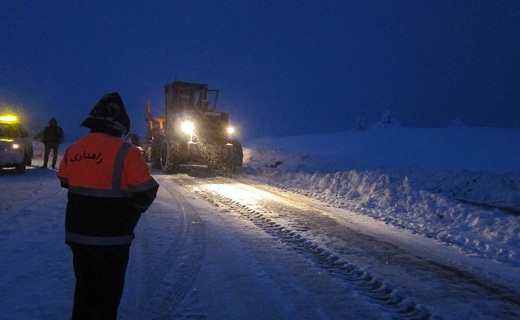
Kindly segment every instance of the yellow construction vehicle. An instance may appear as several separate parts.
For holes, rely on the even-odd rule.
[[[230,126],[228,113],[217,111],[216,106],[219,91],[215,89],[209,89],[206,84],[193,83],[177,81],[165,85],[165,96],[164,117],[157,117],[152,115],[150,104],[147,102],[145,120],[147,124],[146,139],[143,146],[145,156],[151,163],[154,168],[159,168],[168,174],[178,172],[181,166],[194,164],[201,165],[206,165],[211,169],[222,174],[237,173],[242,166],[243,158],[243,152],[241,144],[233,139],[234,129]],[[210,94],[213,99],[211,104],[209,100]]]

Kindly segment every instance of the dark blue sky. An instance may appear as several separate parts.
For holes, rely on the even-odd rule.
[[[155,114],[162,115],[164,96],[163,85],[174,80],[207,83],[210,87],[220,89],[219,109],[230,112],[232,120],[239,128],[243,140],[272,135],[278,136],[349,130],[362,116],[375,123],[386,109],[405,126],[446,126],[457,118],[472,126],[520,127],[520,1],[416,1],[288,1],[233,1],[229,0],[151,1],[63,1],[1,0],[0,5],[0,104],[20,107],[42,125],[54,115],[72,138],[88,132],[78,126],[103,94],[116,91],[121,94],[133,121],[133,131],[144,136],[144,114],[146,99],[150,100]]]

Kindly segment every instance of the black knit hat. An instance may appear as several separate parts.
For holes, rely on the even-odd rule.
[[[128,133],[130,129],[130,120],[123,103],[122,99],[118,93],[110,93],[103,96],[94,107],[87,118],[80,125],[97,131],[108,131],[108,133],[119,135]]]

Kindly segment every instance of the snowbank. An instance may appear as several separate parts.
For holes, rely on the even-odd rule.
[[[504,263],[520,266],[519,248],[520,238],[520,130],[511,128],[481,128],[453,127],[442,129],[429,129],[393,127],[358,131],[290,137],[268,137],[245,143],[243,173],[249,177],[319,199],[334,206],[357,212],[428,237],[434,238],[457,247],[468,254],[478,255]]]

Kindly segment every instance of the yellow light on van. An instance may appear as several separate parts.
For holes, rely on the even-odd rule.
[[[14,123],[18,121],[18,120],[17,116],[11,115],[1,115],[0,118],[0,122],[5,122]]]

